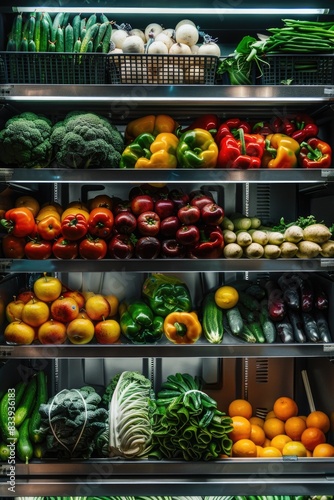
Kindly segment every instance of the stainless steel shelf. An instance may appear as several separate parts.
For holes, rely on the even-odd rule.
[[[324,183],[334,181],[334,169],[255,169],[245,170],[223,169],[110,169],[97,169],[83,170],[48,168],[42,169],[0,168],[0,182],[37,184],[44,183],[86,183],[105,184],[109,182],[116,184],[155,182],[161,182],[181,184],[188,184],[201,182],[202,184],[223,183],[300,183]]]
[[[16,463],[15,489],[16,495],[45,495],[46,490],[49,495],[100,495],[109,494],[127,496],[135,491],[137,495],[171,495],[218,496],[229,494],[287,494],[306,495],[312,491],[317,494],[332,494],[334,485],[333,467],[334,459],[313,460],[309,458],[286,457],[285,459],[224,459],[220,461],[206,462],[166,461],[156,462],[148,460],[136,461],[113,461],[101,459],[60,463],[56,461],[45,463],[38,462],[27,465]],[[6,467],[0,464],[0,496],[8,496],[8,486],[5,482]]]
[[[12,84],[0,84],[0,100],[7,101],[23,101],[37,105],[42,102],[56,101],[60,106],[68,101],[73,105],[77,102],[82,107],[85,100],[85,106],[100,103],[104,105],[108,102],[117,104],[116,109],[111,108],[110,112],[116,115],[121,113],[128,113],[133,104],[146,109],[152,107],[160,109],[172,105],[174,109],[195,106],[197,110],[209,105],[211,109],[215,106],[235,107],[268,106],[272,109],[276,105],[297,105],[301,108],[308,103],[323,103],[331,101],[334,97],[334,85],[306,85],[302,86],[292,85],[278,85],[272,86],[262,85],[238,86],[228,85],[139,85],[135,86],[103,84],[91,85],[68,85]]]
[[[59,272],[82,272],[84,267],[85,272],[134,272],[138,273],[167,272],[261,272],[325,272],[334,270],[334,258],[292,259],[268,259],[264,258],[258,259],[209,259],[139,259],[133,258],[131,259],[116,259],[84,260],[80,259],[68,260],[46,259],[48,260],[4,259],[0,260],[0,271],[5,272],[25,273],[40,272],[54,273]]]
[[[164,343],[139,345],[129,344],[122,344],[104,345],[98,344],[74,345],[70,344],[56,345],[0,345],[0,359],[65,358],[161,358],[198,358],[215,358],[219,357],[226,358],[245,357],[249,358],[254,357],[258,358],[263,357],[332,357],[334,352],[334,343],[322,344],[309,343],[301,344],[296,343],[288,344],[277,343],[273,344],[251,344],[237,341],[226,333],[222,344],[210,344],[204,340],[192,345],[177,345]]]

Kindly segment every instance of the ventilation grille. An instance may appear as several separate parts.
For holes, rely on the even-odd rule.
[[[268,184],[259,184],[257,187],[257,191],[256,212],[257,216],[262,219],[270,219],[270,185]]]
[[[261,358],[256,360],[256,383],[268,383],[268,373],[269,363],[268,359],[264,358],[264,359]]]

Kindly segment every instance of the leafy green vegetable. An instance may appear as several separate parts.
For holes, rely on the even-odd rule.
[[[281,217],[278,224],[272,227],[273,232],[274,231],[283,232],[288,228],[295,225],[300,227],[304,229],[306,227],[317,223],[317,221],[313,215],[306,216],[308,217],[299,216],[296,221],[290,222],[289,223],[285,222],[285,221],[284,217]],[[322,223],[324,222],[319,222]]]
[[[174,378],[170,377],[163,390],[158,393],[157,404],[160,410],[154,414],[153,438],[154,450],[152,454],[158,458],[165,458],[169,459],[182,458],[188,461],[206,460],[205,461],[217,459],[222,454],[229,455],[232,447],[232,442],[228,435],[232,428],[232,419],[217,409],[217,402],[202,391],[197,388],[198,383],[188,374],[177,374]],[[168,390],[170,394],[170,402],[166,404]],[[175,382],[174,388],[175,394],[173,398],[173,382]],[[163,399],[161,403],[159,398]]]
[[[41,405],[39,410],[42,418],[41,425],[41,433],[45,436],[48,453],[53,454],[60,458],[89,458],[94,450],[94,443],[95,435],[105,428],[108,416],[107,410],[100,407],[101,398],[96,392],[94,388],[89,386],[85,386],[79,389],[65,389],[61,391],[53,397],[49,399],[48,403]]]
[[[109,442],[110,456],[116,456],[126,458],[142,458],[147,457],[152,447],[152,417],[156,410],[155,397],[151,382],[143,375],[137,372],[131,371],[124,371],[119,378],[110,403],[109,412],[109,420],[110,438]]]

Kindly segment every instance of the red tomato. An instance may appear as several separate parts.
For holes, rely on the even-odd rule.
[[[144,236],[155,236],[159,233],[160,227],[160,218],[155,212],[151,211],[147,211],[140,214],[137,218],[137,227],[140,234]]]
[[[11,234],[6,234],[2,239],[2,248],[3,256],[7,258],[20,259],[25,258],[25,248],[26,242],[25,238],[21,237],[21,238],[14,236]]]
[[[88,220],[88,232],[93,236],[106,239],[111,235],[114,224],[114,216],[112,212],[109,208],[102,207],[98,207],[91,210]]]
[[[28,259],[37,260],[44,260],[50,258],[52,254],[52,245],[50,241],[44,240],[32,240],[25,244],[25,254]]]
[[[61,231],[64,237],[72,241],[80,240],[82,238],[87,234],[88,228],[87,219],[88,221],[88,215],[87,218],[82,214],[79,213],[75,214],[70,214],[63,218],[61,225]]]
[[[87,237],[81,241],[79,245],[79,255],[84,259],[91,259],[96,260],[103,259],[106,255],[108,247],[106,242],[104,239],[98,238]]]
[[[70,241],[68,240],[64,237],[60,237],[54,242],[52,247],[52,251],[54,255],[57,259],[75,259],[78,255],[79,254],[78,247],[78,243],[75,241]]]

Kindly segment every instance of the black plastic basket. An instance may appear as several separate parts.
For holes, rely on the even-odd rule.
[[[261,83],[264,85],[284,85],[288,84],[295,85],[326,85],[334,83],[334,55],[312,54],[297,54],[291,55],[271,54],[266,56],[261,66],[262,72]]]
[[[137,84],[144,85],[148,84],[161,85],[169,85],[173,84],[184,85],[213,85],[215,81],[218,59],[216,56],[196,55],[131,54],[108,54],[108,68],[110,84]]]
[[[107,79],[106,62],[106,54],[94,53],[87,53],[79,54],[75,53],[31,52],[0,52],[0,83],[25,84],[86,84],[90,85],[95,84],[105,84]]]

